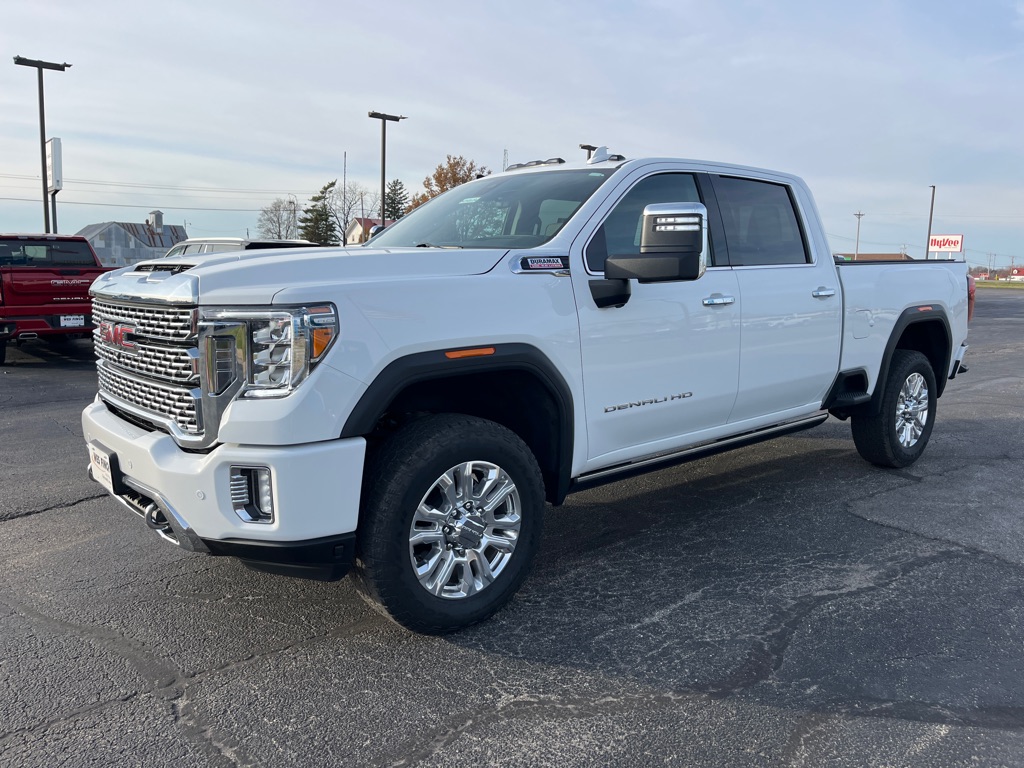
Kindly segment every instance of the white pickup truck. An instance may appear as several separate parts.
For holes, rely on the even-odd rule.
[[[443,633],[483,620],[509,600],[525,578],[538,544],[546,502],[557,505],[576,490],[819,425],[831,415],[850,420],[856,449],[871,463],[903,467],[920,457],[934,426],[937,400],[960,369],[967,329],[966,268],[964,262],[835,263],[806,184],[792,175],[722,164],[671,159],[625,159],[602,148],[586,164],[538,161],[465,184],[424,204],[361,247],[189,255],[144,263],[101,276],[92,287],[99,394],[82,416],[92,476],[164,538],[190,551],[237,557],[254,568],[320,578],[339,578],[354,567],[362,592],[396,621],[418,632]]]

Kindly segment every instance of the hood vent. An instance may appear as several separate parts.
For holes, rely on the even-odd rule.
[[[178,274],[191,269],[196,265],[179,263],[171,264],[149,263],[134,265],[133,272],[168,272],[172,274]]]

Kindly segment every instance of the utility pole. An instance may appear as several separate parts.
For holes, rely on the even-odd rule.
[[[382,133],[381,154],[381,192],[380,207],[381,227],[385,226],[385,208],[386,186],[385,168],[386,156],[386,125],[388,121],[392,121],[397,122],[408,117],[399,115],[392,115],[374,111],[370,111],[367,115],[371,118],[381,120]]]
[[[930,185],[931,191],[931,199],[928,228],[928,233],[926,241],[925,259],[928,260],[930,253],[930,241],[932,229],[935,194],[936,190],[935,185]]]
[[[38,87],[39,109],[42,188],[45,233],[49,234],[51,230],[48,200],[49,187],[47,175],[46,158],[46,140],[44,104],[43,69],[47,69],[59,71],[64,71],[72,65],[65,62],[61,64],[38,60],[32,60],[16,55],[13,62],[17,65],[33,67],[37,69],[38,77]]]
[[[857,224],[855,246],[855,250],[854,261],[858,260],[859,252],[859,234],[860,230],[861,220],[864,215],[866,215],[859,211],[854,214],[857,219]]]

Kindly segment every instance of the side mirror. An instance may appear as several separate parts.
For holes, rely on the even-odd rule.
[[[706,206],[699,203],[664,203],[647,205],[644,210],[639,254],[609,255],[605,264],[605,278],[610,279],[635,279],[641,283],[697,280],[706,271],[708,250]]]
[[[372,238],[385,229],[385,226],[379,224],[371,226],[368,232],[368,239]]]

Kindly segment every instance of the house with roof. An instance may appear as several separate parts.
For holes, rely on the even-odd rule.
[[[184,225],[164,225],[162,211],[156,210],[150,212],[145,223],[109,222],[89,225],[81,229],[77,234],[86,238],[92,246],[103,265],[117,267],[125,266],[150,259],[163,257],[172,246],[188,237]]]
[[[346,228],[344,242],[347,245],[354,245],[364,243],[369,237],[369,232],[371,228],[380,224],[381,220],[377,218],[356,217],[351,220]],[[395,222],[395,220],[385,220],[385,226],[389,226]]]

